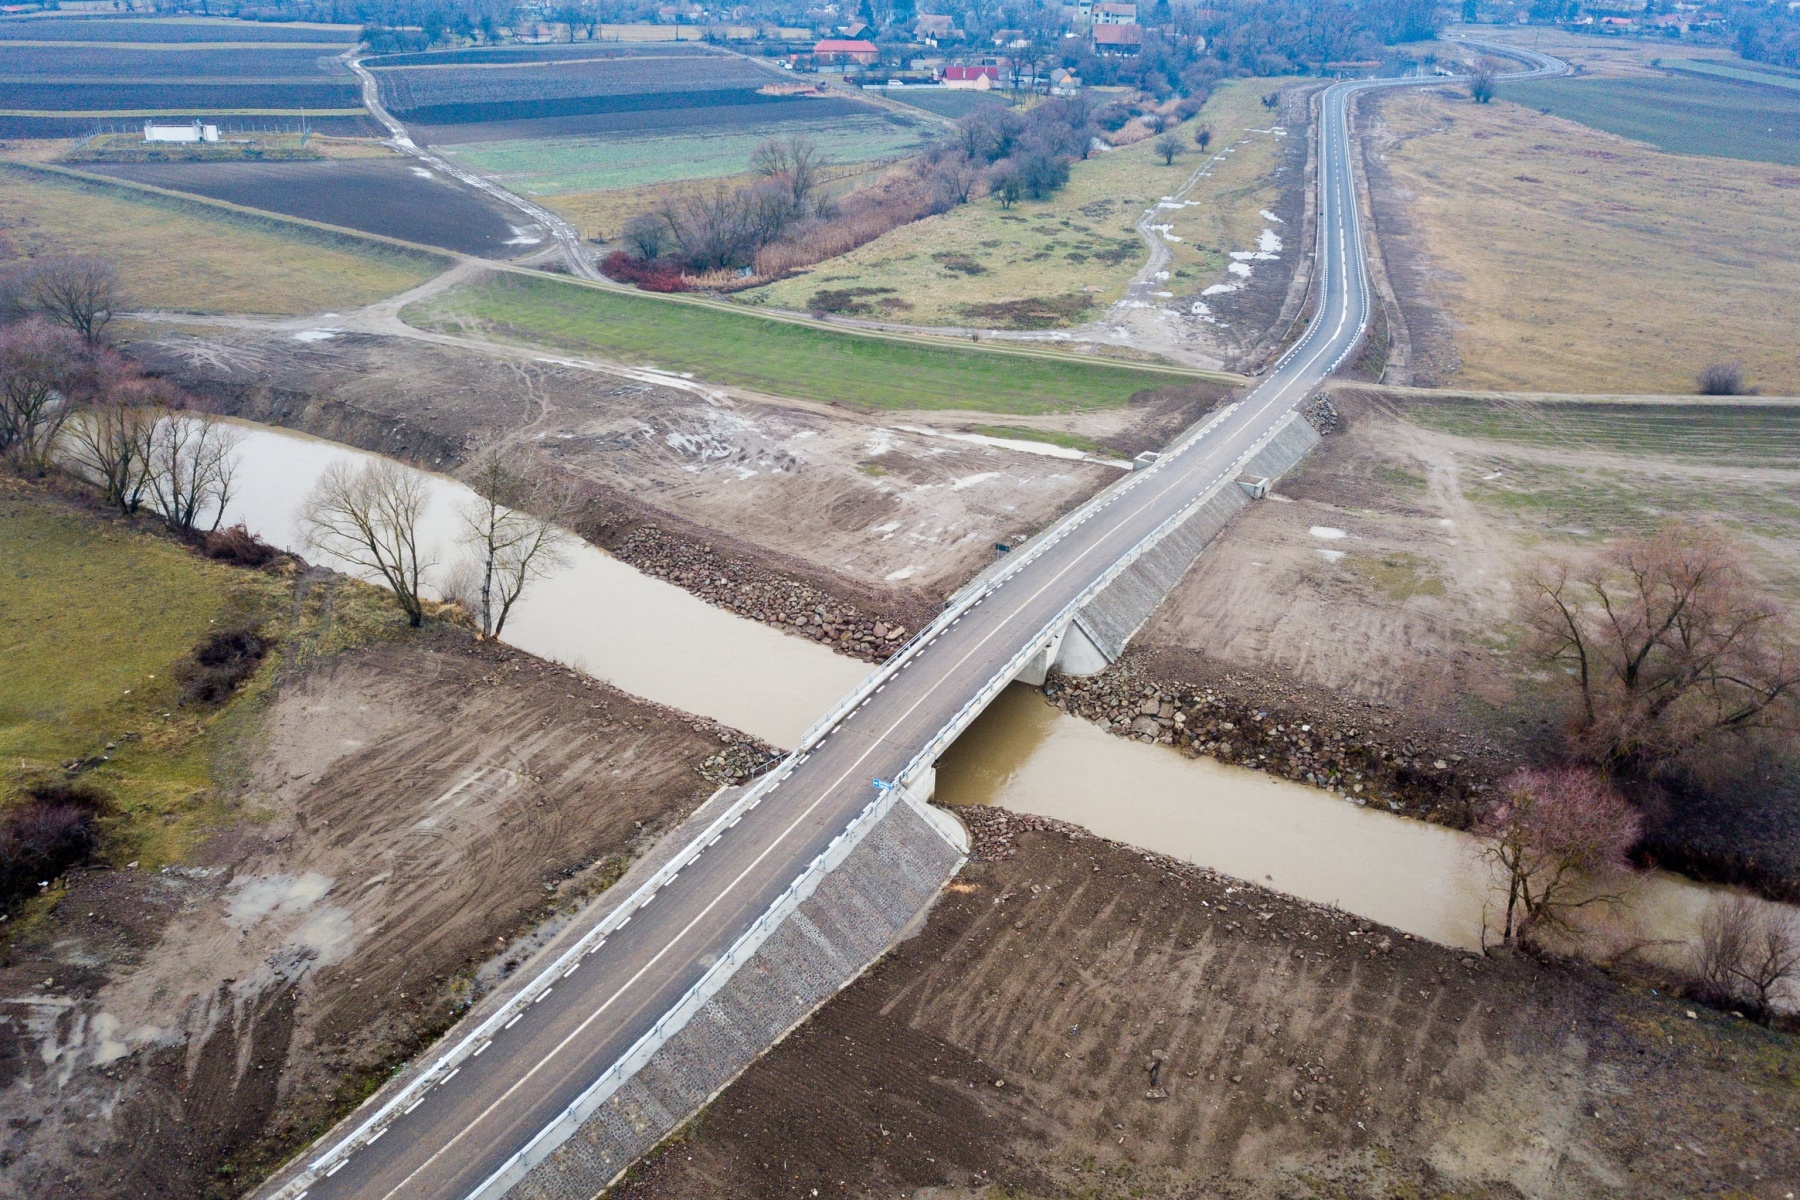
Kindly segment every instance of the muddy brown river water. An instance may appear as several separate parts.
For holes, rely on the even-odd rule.
[[[1077,824],[1100,836],[1176,857],[1453,946],[1479,948],[1496,900],[1476,839],[1462,833],[1347,803],[1331,793],[1235,766],[1117,737],[1053,707],[1037,690],[1016,684],[1002,695],[940,760],[936,799],[949,805],[990,804]],[[565,565],[527,590],[506,629],[505,641],[659,703],[718,720],[786,747],[868,673],[867,665],[712,606],[572,538]],[[243,423],[236,496],[224,523],[242,521],[271,543],[306,553],[296,516],[301,500],[333,461],[368,461],[373,455],[290,431]],[[1668,962],[1683,956],[1714,890],[1663,872],[1636,877],[1619,903],[1585,911],[1590,954],[1633,944]],[[457,558],[457,505],[472,494],[454,479],[428,474],[433,492],[421,539],[445,571]]]

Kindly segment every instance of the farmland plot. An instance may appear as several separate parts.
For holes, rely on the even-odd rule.
[[[495,46],[384,55],[366,59],[363,64],[372,69],[461,65],[495,65],[544,63],[568,60],[677,57],[692,57],[710,52],[691,43],[631,45],[590,41],[564,44]]]
[[[114,177],[464,253],[499,258],[529,251],[542,245],[543,230],[522,225],[523,218],[483,194],[407,160],[396,158],[293,162],[127,163],[98,165],[89,169]]]
[[[691,107],[666,106],[652,108],[464,124],[436,125],[407,123],[416,143],[437,147],[521,140],[578,137],[583,135],[741,129],[745,127],[797,120],[862,116],[879,111],[861,101],[838,97],[769,97],[748,93],[753,102],[738,103],[745,93],[714,92],[706,105]]]
[[[355,82],[271,81],[227,83],[143,81],[52,83],[6,83],[7,110],[14,114],[34,113],[111,114],[236,110],[326,110],[340,114],[361,109],[360,90]]]
[[[599,137],[552,138],[442,146],[438,148],[461,163],[498,178],[510,188],[538,196],[610,190],[744,173],[752,151],[770,136],[805,135],[837,163],[858,163],[914,152],[929,131],[923,124],[862,107],[860,112],[814,115],[816,101],[785,106],[797,116],[787,121],[767,120],[728,130],[700,127],[678,133],[645,133]]]
[[[339,46],[283,46],[222,48],[204,44],[166,48],[0,43],[0,81],[8,84],[45,81],[69,83],[89,78],[117,82],[129,80],[174,79],[215,82],[253,79],[312,80],[335,76],[350,77]]]
[[[284,24],[205,18],[143,18],[98,16],[94,17],[35,17],[0,21],[0,41],[154,43],[300,43],[333,44],[345,49],[360,39],[360,26],[299,23]]]

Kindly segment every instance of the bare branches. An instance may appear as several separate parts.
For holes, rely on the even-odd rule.
[[[81,345],[70,334],[40,319],[31,319],[0,331],[0,456],[23,469],[39,473],[48,468],[62,428],[72,410],[70,396],[82,380]]]
[[[1488,104],[1494,98],[1500,65],[1496,60],[1490,57],[1482,57],[1475,65],[1470,77],[1470,96],[1477,104]]]
[[[423,476],[389,460],[375,459],[358,468],[342,462],[330,466],[302,506],[299,521],[310,546],[383,579],[413,627],[423,624],[424,607],[421,592],[424,573],[434,564],[423,557],[419,544],[419,524],[429,501],[429,491]]]
[[[1779,991],[1800,976],[1800,924],[1776,906],[1740,894],[1717,898],[1702,916],[1694,952],[1701,998],[1722,1007],[1741,1006],[1766,1017],[1772,1010]]]
[[[1527,648],[1545,662],[1562,669],[1574,684],[1580,708],[1572,723],[1572,741],[1577,751],[1603,765],[1655,769],[1720,733],[1753,729],[1796,730],[1800,722],[1800,649],[1788,618],[1758,591],[1740,551],[1724,537],[1703,530],[1669,527],[1651,537],[1620,541],[1585,563],[1550,562],[1528,573],[1522,621],[1528,632]]]
[[[152,506],[160,512],[170,529],[186,533],[217,529],[231,497],[236,467],[236,447],[241,438],[239,432],[208,414],[169,414],[151,425],[143,465],[145,485]],[[203,530],[201,524],[210,513],[211,521]]]
[[[512,608],[529,583],[568,561],[563,550],[567,536],[559,526],[571,507],[571,492],[555,483],[546,469],[521,453],[495,446],[479,455],[467,479],[476,497],[463,505],[460,515],[464,526],[464,540],[473,558],[474,605],[483,637],[499,638]]]
[[[1166,133],[1157,139],[1154,146],[1157,156],[1162,159],[1165,165],[1172,165],[1174,158],[1183,152],[1185,147],[1181,138],[1173,133]]]
[[[1515,945],[1533,929],[1563,926],[1569,911],[1610,898],[1603,890],[1607,882],[1629,869],[1628,853],[1641,834],[1641,819],[1598,774],[1581,768],[1518,771],[1505,782],[1501,801],[1478,822],[1474,833],[1486,842],[1482,855],[1498,870],[1507,892],[1502,939]]]
[[[62,256],[41,260],[33,264],[27,275],[27,292],[33,305],[51,320],[72,330],[90,345],[97,343],[120,304],[120,291],[116,272],[110,263],[92,256]]]

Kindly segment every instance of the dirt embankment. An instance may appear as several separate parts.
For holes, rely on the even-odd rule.
[[[513,968],[502,956],[518,936],[611,881],[640,846],[700,802],[720,779],[738,774],[760,755],[732,731],[642,702],[538,660],[444,629],[348,652],[282,682],[221,753],[221,772],[235,780],[237,820],[221,827],[194,859],[159,872],[104,868],[75,873],[57,910],[32,933],[5,946],[0,987],[0,1196],[44,1200],[233,1197],[328,1124],[457,1016],[488,980]]]
[[[823,613],[856,643],[877,624],[914,629],[945,594],[992,559],[992,545],[1037,530],[1117,476],[1116,468],[959,439],[961,427],[997,418],[977,413],[877,413],[768,399],[713,399],[554,363],[482,355],[404,339],[318,331],[323,340],[301,341],[288,334],[212,329],[200,334],[149,331],[130,343],[131,355],[229,414],[288,427],[453,472],[472,450],[497,438],[530,446],[581,485],[590,504],[578,523],[584,534],[631,562],[749,616]],[[1121,449],[1159,443],[1215,400],[1211,390],[1190,389],[1152,396],[1125,409],[1055,418],[1011,418],[1014,424],[1064,427]]]
[[[1792,1037],[1703,1011],[1690,1020],[1685,1003],[1584,970],[1514,957],[1476,958],[1041,821],[973,809],[978,858],[934,910],[926,926],[756,1065],[714,1103],[702,1119],[619,1189],[634,1200],[716,1197],[906,1196],[964,1200],[992,1197],[1394,1197],[1783,1196],[1800,1185],[1800,1054]]]

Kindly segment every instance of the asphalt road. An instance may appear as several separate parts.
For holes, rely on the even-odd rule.
[[[1354,93],[1400,81],[1362,81],[1335,85],[1325,91],[1320,122],[1316,313],[1303,336],[1258,386],[1218,425],[1141,473],[1067,529],[947,627],[936,630],[878,690],[809,748],[781,782],[538,1000],[449,1077],[439,1080],[375,1139],[342,1159],[330,1176],[295,1178],[291,1169],[266,1189],[316,1200],[459,1200],[472,1194],[644,1034],[875,795],[875,779],[891,779],[1023,648],[1030,645],[1082,590],[1156,527],[1229,472],[1250,447],[1355,350],[1371,308],[1353,180],[1348,107]],[[329,1141],[310,1151],[301,1164],[337,1161]]]

